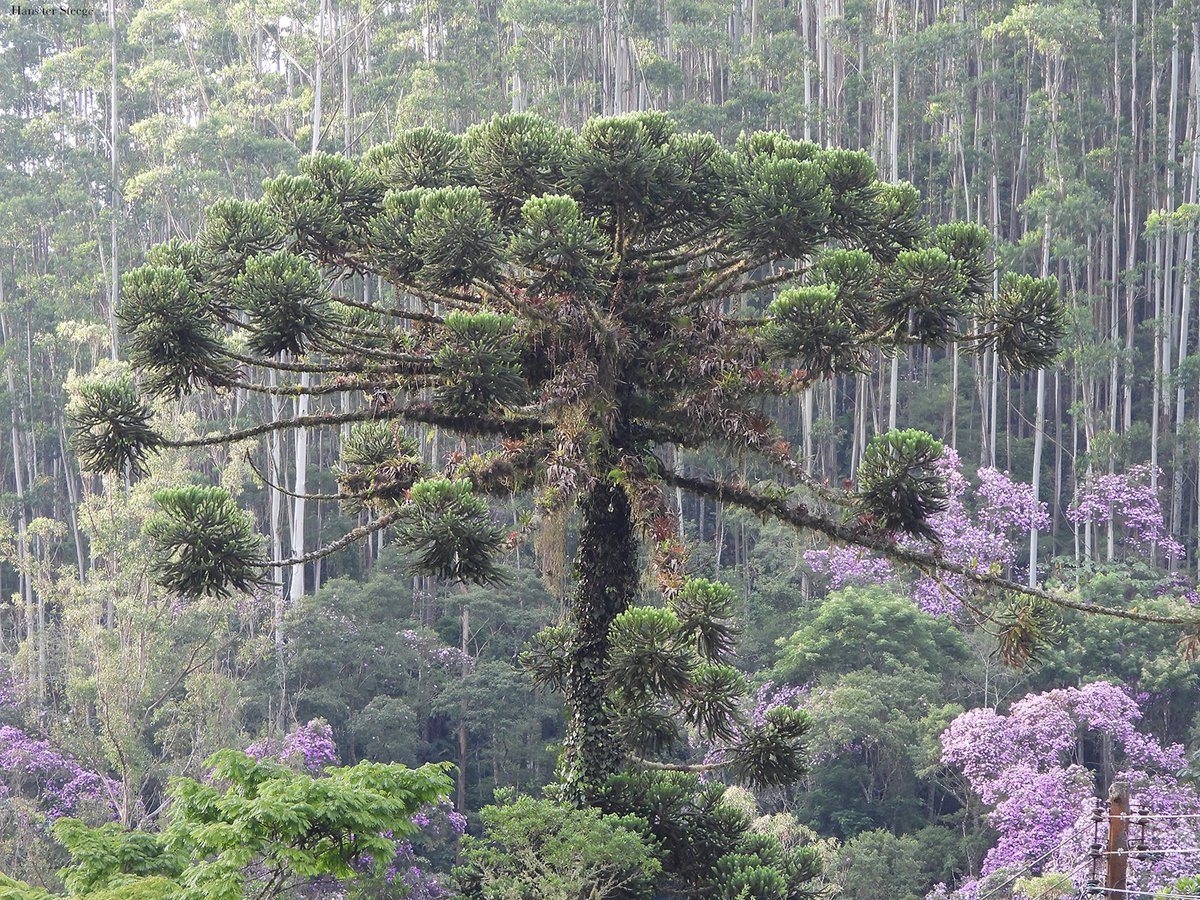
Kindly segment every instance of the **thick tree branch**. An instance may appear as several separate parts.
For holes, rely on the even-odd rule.
[[[1071,598],[1039,588],[1026,586],[994,574],[948,560],[936,553],[902,547],[886,535],[856,529],[815,514],[803,506],[757,492],[749,487],[705,477],[687,476],[664,470],[662,477],[666,482],[705,497],[738,506],[801,528],[822,534],[834,542],[875,551],[895,562],[914,567],[928,574],[946,572],[959,575],[979,585],[1039,598],[1061,608],[1125,619],[1165,625],[1199,626],[1200,617],[1166,616],[1114,608]]]
[[[398,307],[382,307],[369,303],[338,295],[335,295],[333,299],[337,302],[347,306],[381,315],[417,322],[433,324],[444,324],[444,318],[424,311],[411,310]]]
[[[339,551],[347,546],[395,523],[402,516],[402,510],[397,509],[385,514],[377,519],[353,529],[342,537],[326,545],[304,554],[283,560],[271,561],[266,564],[269,568],[285,568],[310,562],[323,558]]]
[[[533,418],[512,418],[504,419],[481,416],[458,416],[439,413],[428,403],[416,403],[405,406],[377,409],[366,409],[343,413],[316,414],[268,422],[236,431],[196,438],[166,441],[165,446],[175,448],[226,445],[277,431],[311,427],[320,427],[358,422],[398,420],[414,423],[436,425],[461,434],[478,435],[493,435],[516,438],[551,430],[553,426]]]

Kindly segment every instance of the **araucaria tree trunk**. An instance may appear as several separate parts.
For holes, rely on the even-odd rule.
[[[573,633],[565,695],[568,720],[560,771],[565,795],[572,800],[583,801],[618,768],[626,757],[612,727],[605,674],[610,648],[610,628],[615,618],[635,602],[638,584],[638,556],[630,503],[624,488],[607,480],[598,480],[581,500],[582,521],[577,556],[577,586],[571,598],[568,613]]]

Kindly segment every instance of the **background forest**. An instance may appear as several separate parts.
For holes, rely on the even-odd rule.
[[[333,555],[291,567],[266,589],[186,603],[155,586],[153,547],[143,532],[159,488],[220,483],[252,514],[274,559],[300,556],[367,523],[371,512],[293,495],[338,492],[335,469],[349,428],[156,456],[146,477],[122,483],[83,472],[70,449],[70,409],[94,372],[119,372],[126,354],[117,319],[123,274],[142,264],[152,244],[197,235],[214,200],[259,198],[263,183],[320,150],[355,158],[422,124],[457,132],[506,112],[533,112],[575,129],[596,115],[665,110],[681,131],[708,131],[730,147],[743,131],[765,130],[870,153],[884,180],[913,182],[933,224],[962,219],[989,229],[1002,268],[1056,279],[1069,314],[1067,336],[1053,367],[1010,376],[995,355],[926,348],[872,356],[869,372],[826,380],[770,408],[816,480],[835,486],[854,476],[873,437],[895,427],[924,429],[945,442],[950,505],[933,524],[949,558],[1024,582],[1059,585],[1079,602],[1186,620],[1195,603],[1200,556],[1200,11],[1195,0],[914,2],[835,0],[519,0],[460,2],[116,0],[88,15],[0,16],[0,416],[7,432],[0,457],[0,897],[26,897],[3,876],[56,893],[88,894],[97,884],[58,871],[96,849],[53,825],[68,817],[144,831],[164,830],[180,777],[203,779],[212,753],[230,747],[314,773],[331,762],[454,763],[449,801],[423,806],[387,875],[305,888],[367,896],[449,897],[463,829],[474,837],[476,870],[513,873],[480,847],[525,847],[537,832],[584,833],[596,857],[640,860],[642,878],[657,871],[605,816],[578,822],[536,799],[553,779],[564,726],[560,699],[539,690],[517,663],[531,637],[559,620],[578,537],[573,517],[560,514],[504,558],[504,585],[476,588],[411,574],[385,528]],[[953,593],[871,556],[678,490],[667,498],[693,574],[729,584],[742,630],[736,661],[763,709],[794,706],[813,716],[809,772],[793,787],[727,793],[753,827],[824,862],[819,889],[839,898],[1067,898],[1091,876],[1092,799],[1124,779],[1152,817],[1150,848],[1200,847],[1200,700],[1194,623],[1183,628],[1070,611],[1035,622],[1040,648],[1029,661],[1005,659],[994,631],[968,621]],[[195,436],[268,417],[339,410],[380,399],[234,392],[200,392],[158,411]],[[1200,894],[1200,857],[1175,851],[1132,863],[1134,896]],[[438,472],[469,445],[437,427],[407,427],[423,461]],[[677,450],[672,465],[756,480],[762,468]],[[559,870],[591,863],[577,847],[540,848]],[[517,494],[491,515],[517,530],[530,504]],[[584,896],[566,877],[545,898]]]

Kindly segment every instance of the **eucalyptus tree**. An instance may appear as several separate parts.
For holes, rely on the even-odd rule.
[[[189,595],[253,588],[266,566],[294,567],[388,528],[413,549],[414,571],[441,578],[486,582],[499,574],[495,557],[549,515],[579,509],[575,586],[562,625],[540,634],[525,658],[537,679],[563,692],[569,713],[561,770],[566,797],[584,800],[624,765],[684,768],[676,748],[684,725],[715,745],[706,764],[753,783],[789,783],[802,772],[806,715],[783,707],[757,718],[747,713],[742,680],[730,663],[735,634],[728,588],[686,576],[687,560],[664,489],[676,487],[925,568],[952,568],[1003,593],[1020,586],[941,559],[926,521],[947,499],[935,467],[942,445],[926,433],[894,430],[872,441],[850,486],[839,490],[812,481],[764,408],[764,399],[797,394],[831,377],[862,372],[876,351],[951,344],[994,353],[1011,372],[1034,370],[1052,360],[1064,331],[1057,293],[1040,280],[1008,273],[995,293],[987,231],[969,224],[927,225],[912,185],[881,182],[869,156],[767,133],[744,134],[730,151],[709,135],[678,133],[663,114],[592,119],[578,134],[524,113],[498,117],[460,136],[420,127],[354,160],[318,153],[303,160],[299,174],[267,180],[261,200],[216,202],[195,242],[163,243],[125,278],[120,316],[134,376],[90,383],[74,398],[75,449],[88,470],[137,476],[149,454],[173,448],[233,444],[289,429],[346,428],[334,499],[371,512],[370,521],[324,547],[288,560],[264,560],[252,520],[219,488],[190,486],[159,493],[162,511],[147,527],[160,549],[162,583]],[[180,436],[156,422],[146,397],[175,398],[203,389],[314,396],[362,391],[363,404],[194,437]],[[778,475],[756,485],[664,466],[667,445],[759,458]],[[476,441],[477,453],[453,453],[445,470],[433,473],[401,426],[434,425]],[[532,492],[534,512],[511,534],[491,519],[484,495]],[[644,605],[639,556],[643,543],[666,605]],[[391,286],[367,299],[344,286],[357,277]]]

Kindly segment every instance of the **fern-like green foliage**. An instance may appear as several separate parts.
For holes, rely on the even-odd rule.
[[[437,188],[459,183],[469,177],[470,171],[466,161],[462,137],[427,127],[419,127],[402,133],[389,143],[374,146],[364,156],[364,164],[387,188],[402,191],[414,188]]]
[[[835,288],[827,286],[813,286],[786,290],[768,308],[769,321],[763,332],[769,348],[777,358],[790,360],[813,375],[822,377],[866,371],[869,357],[859,340],[854,324],[849,318]]]
[[[777,707],[766,711],[762,724],[748,726],[730,750],[732,762],[730,769],[739,779],[757,787],[788,784],[798,781],[807,771],[804,753],[804,742],[811,728],[812,720],[807,712],[784,707]]]
[[[230,315],[229,283],[242,272],[247,261],[255,255],[277,249],[283,242],[278,223],[265,202],[224,199],[216,202],[207,209],[204,226],[197,237],[195,258],[205,283],[205,295],[223,315]]]
[[[196,290],[185,269],[146,265],[127,274],[123,279],[122,301],[117,312],[117,319],[128,340],[129,362],[143,373],[143,385],[151,394],[177,396],[191,392],[197,386],[229,384],[234,374],[233,367],[220,354],[222,343],[220,324],[211,305]]]
[[[859,249],[836,248],[820,253],[813,267],[813,282],[818,285],[827,285],[835,291],[839,314],[849,319],[857,329],[861,330],[870,326],[873,314],[874,297],[878,287],[880,267],[870,253]]]
[[[428,189],[414,188],[405,191],[394,190],[387,193],[382,202],[382,208],[369,225],[369,237],[373,252],[380,263],[385,265],[399,277],[405,279],[413,279],[422,265],[422,259],[414,244],[413,233],[416,213]]]
[[[687,579],[682,588],[671,597],[669,603],[678,620],[678,630],[683,639],[689,641],[702,659],[713,662],[723,662],[731,657],[739,630],[733,619],[736,596],[730,585],[701,578]]]
[[[749,178],[734,205],[731,234],[750,257],[759,258],[779,252],[788,257],[803,258],[812,252],[821,242],[831,215],[832,194],[818,162],[768,158],[764,156],[762,162],[753,166]]]
[[[828,230],[831,236],[839,240],[852,240],[870,227],[881,188],[875,163],[866,152],[834,148],[821,151],[817,158],[830,189],[830,216]]]
[[[882,264],[889,265],[894,262],[900,252],[916,249],[927,237],[928,225],[920,213],[921,203],[920,194],[911,183],[902,181],[895,183],[881,183],[874,202],[867,232],[854,241],[863,249],[868,249],[873,257]]]
[[[936,470],[935,465],[943,454],[943,445],[924,432],[912,429],[890,431],[876,436],[868,446],[857,472],[855,501],[861,523],[875,529],[932,538],[934,533],[928,522],[931,515],[946,510],[948,494],[944,479]]]
[[[163,587],[188,597],[209,595],[228,596],[232,590],[249,591],[265,582],[261,570],[266,561],[262,552],[263,541],[249,515],[240,509],[225,490],[214,487],[189,486],[181,488],[162,490],[153,495],[161,510],[147,518],[145,529],[157,552],[155,568],[157,579]]]
[[[554,194],[528,199],[521,208],[521,226],[512,239],[511,247],[515,259],[537,274],[532,288],[537,294],[590,293],[596,288],[600,239],[592,223],[584,219],[578,201],[567,195]]]
[[[411,565],[412,572],[447,579],[485,583],[497,580],[500,574],[494,556],[503,541],[504,530],[491,520],[487,501],[473,494],[469,481],[432,478],[417,482],[411,489],[409,502],[404,506],[396,527],[401,541],[417,554]]]
[[[504,240],[498,223],[475,187],[446,187],[432,190],[424,194],[413,218],[413,249],[423,262],[419,275],[423,282],[437,288],[456,288],[468,285],[477,280],[487,281],[498,269]]]
[[[741,721],[741,705],[745,697],[746,685],[741,673],[730,665],[705,662],[697,664],[692,673],[689,694],[683,706],[685,720],[708,740],[732,740],[736,738]]]
[[[512,219],[525,200],[531,197],[555,192],[562,185],[568,157],[578,144],[578,137],[547,120],[532,114],[517,114],[496,118],[468,129],[464,144],[476,185],[481,195],[502,222]]]
[[[990,232],[984,226],[974,223],[954,222],[940,225],[934,228],[930,237],[931,244],[941,250],[956,264],[963,281],[963,294],[968,300],[977,301],[991,293],[995,265],[990,256],[992,241]]]
[[[652,607],[632,607],[615,618],[610,631],[612,645],[609,661],[609,679],[622,694],[639,703],[654,695],[676,695],[682,693],[691,682],[695,656],[678,640],[679,620],[671,610]]]
[[[70,444],[85,470],[105,474],[144,474],[146,456],[163,445],[164,439],[151,427],[152,413],[138,395],[130,379],[121,378],[111,381],[86,381],[71,399],[68,409],[68,416],[72,425]]]
[[[942,344],[953,334],[958,316],[963,314],[966,283],[956,263],[943,251],[937,247],[898,252],[894,263],[887,271],[876,312],[882,324],[902,338],[910,338],[924,345]]]

